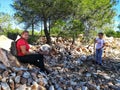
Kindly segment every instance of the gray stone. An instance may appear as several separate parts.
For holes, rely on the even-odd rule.
[[[27,79],[22,77],[21,76],[21,81],[20,79],[21,84],[26,84],[27,83]]]
[[[32,78],[29,78],[27,82],[27,85],[30,86],[32,84],[33,80]]]
[[[82,65],[83,63],[79,57],[76,62],[76,64]]]
[[[87,90],[89,89],[85,86],[82,86],[82,89],[80,90]]]
[[[11,90],[8,84],[6,82],[2,83],[4,82],[1,83],[2,90]]]
[[[21,77],[20,76],[16,76],[15,78],[15,82],[18,83],[20,83],[20,79]]]
[[[17,67],[13,67],[13,70],[16,72],[24,70],[24,71],[28,70],[28,69],[24,67],[19,67],[21,68]]]
[[[70,82],[72,86],[78,85],[77,84],[77,83],[72,81]]]
[[[60,86],[57,90],[63,90]]]
[[[69,88],[66,90],[75,90],[71,87],[67,87]]]
[[[117,83],[119,83],[120,85],[120,80],[118,79],[116,79]]]
[[[107,76],[109,75],[104,75],[105,80],[106,79],[110,79],[112,77]]]
[[[15,83],[14,82],[10,77],[9,82],[9,83],[11,90],[14,90],[15,88]]]
[[[26,90],[26,84],[20,86],[15,90]]]
[[[52,84],[49,88],[49,90],[55,90],[54,86]]]
[[[0,63],[0,69],[6,70],[6,66]]]
[[[26,72],[23,73],[23,77],[27,79],[31,77],[30,73],[26,71]]]
[[[4,82],[6,82],[8,78],[9,77],[3,77],[1,81]]]
[[[100,90],[100,86],[96,86],[96,90]]]
[[[12,73],[10,74],[11,78],[15,78],[16,77],[16,73]]]
[[[91,73],[86,73],[86,77],[91,77]]]
[[[79,58],[83,61],[86,61],[87,60],[87,56],[85,55],[83,55]]]
[[[8,59],[6,50],[0,48],[0,62],[2,62],[6,67],[10,67],[10,63]]]

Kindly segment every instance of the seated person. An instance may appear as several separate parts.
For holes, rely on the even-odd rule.
[[[27,41],[29,37],[29,32],[27,31],[23,31],[21,35],[21,38],[17,40],[19,41],[16,42],[17,54],[18,54],[17,57],[19,61],[23,63],[27,63],[32,64],[40,68],[41,70],[42,71],[47,73],[48,75],[48,71],[45,67],[44,62],[43,58],[44,59],[42,54],[46,54],[42,52],[39,53],[41,54],[33,54],[29,52],[30,47]]]

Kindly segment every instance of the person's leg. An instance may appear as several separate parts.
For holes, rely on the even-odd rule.
[[[43,55],[39,54],[30,54],[32,55],[27,55],[22,57],[18,57],[18,60],[23,63],[29,63],[34,65],[40,68],[42,72],[43,71],[44,72],[45,70],[48,75],[49,73],[49,71],[45,68],[44,64]]]
[[[29,63],[34,65],[40,68],[44,68],[44,66],[43,55],[37,54],[30,54],[32,55],[27,55],[19,57],[18,58],[19,61],[23,63]]]
[[[99,64],[102,64],[102,56],[103,50],[101,48],[99,51],[99,57],[98,55],[99,60]]]
[[[29,63],[29,57],[25,56],[17,56],[17,59],[22,63]]]
[[[96,49],[96,55],[95,53],[96,57],[96,63],[98,63],[98,58],[99,60],[98,56],[99,54],[99,50]]]
[[[32,56],[31,54],[31,59],[32,57],[36,58],[34,63],[33,64],[41,69],[41,71],[45,72],[44,71],[48,74],[49,74],[49,72],[45,67],[44,63],[44,59],[43,55],[39,54],[33,54]]]
[[[39,54],[33,54],[35,55],[31,55],[35,58],[34,66],[35,65],[40,68],[43,69],[44,69],[44,62],[43,58],[44,60],[43,55]]]

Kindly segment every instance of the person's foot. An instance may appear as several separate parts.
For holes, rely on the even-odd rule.
[[[97,61],[94,63],[99,64]]]
[[[46,73],[48,76],[49,72],[45,67],[44,69],[40,69],[40,71]]]
[[[93,64],[96,64],[96,61],[92,61]]]
[[[101,66],[103,66],[103,64],[101,63],[98,64]]]
[[[49,74],[49,70],[47,69],[45,69],[45,73],[48,75]]]

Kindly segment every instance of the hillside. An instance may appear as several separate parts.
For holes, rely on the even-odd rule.
[[[44,73],[40,72],[40,71],[37,67],[30,65],[21,64],[20,67],[15,57],[10,54],[9,51],[10,44],[12,40],[11,40],[4,36],[0,36],[0,61],[4,63],[0,63],[0,82],[1,80],[0,88],[3,90],[120,90],[120,51],[119,53],[120,45],[120,39],[109,37],[111,38],[105,37],[106,42],[106,46],[104,52],[103,58],[104,56],[103,65],[101,66],[94,63],[94,45],[83,45],[78,38],[78,41],[77,39],[75,45],[70,45],[72,44],[68,41],[64,41],[61,37],[57,43],[54,37],[53,42],[52,48],[53,47],[52,55],[50,56],[43,56],[45,57],[45,61],[46,67],[50,70],[50,74],[48,76]],[[31,51],[37,50],[42,45],[36,45],[38,46],[33,46],[31,47]],[[45,39],[40,39],[43,40]]]

